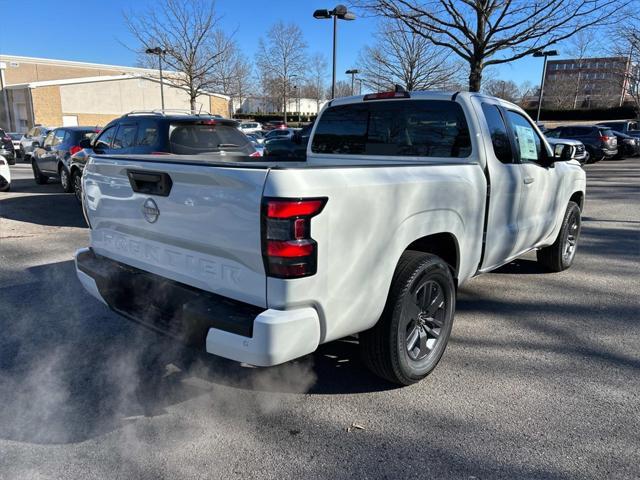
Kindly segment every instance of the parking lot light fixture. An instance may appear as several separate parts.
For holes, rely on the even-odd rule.
[[[559,54],[557,50],[549,50],[545,51],[539,50],[533,53],[533,57],[544,57],[544,61],[542,75],[541,83],[539,91],[538,108],[537,107],[536,123],[540,122],[540,117],[542,102],[544,87],[546,73],[547,61],[548,56],[556,56]]]
[[[146,48],[145,53],[159,56],[158,57],[159,65],[159,72],[161,92],[161,105],[163,111],[165,108],[164,98],[163,85],[162,62],[162,56],[168,52],[160,47],[156,47],[152,48]]]
[[[351,94],[353,97],[354,93],[354,89],[355,75],[356,75],[361,72],[358,71],[360,70],[354,69],[350,69],[345,72],[345,73],[351,75]]]
[[[355,20],[356,16],[352,12],[348,11],[347,7],[343,5],[337,5],[333,10],[321,9],[315,10],[313,16],[317,19],[328,19],[333,18],[333,59],[332,78],[331,99],[335,98],[336,72],[336,59],[337,37],[337,19],[349,21]]]

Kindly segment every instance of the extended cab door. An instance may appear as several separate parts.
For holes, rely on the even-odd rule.
[[[550,234],[555,224],[558,205],[558,193],[560,189],[560,175],[558,171],[548,159],[552,157],[552,152],[548,150],[545,142],[538,131],[527,117],[519,112],[512,110],[505,110],[507,118],[512,134],[513,142],[521,171],[523,184],[521,190],[521,195],[518,214],[518,239],[516,249],[519,253],[530,249],[538,244]]]
[[[474,97],[473,101],[480,114],[480,123],[486,147],[488,181],[490,185],[486,227],[485,250],[480,270],[490,270],[516,254],[518,246],[518,212],[520,207],[521,191],[523,186],[522,173],[512,146],[507,125],[499,105],[490,99]]]

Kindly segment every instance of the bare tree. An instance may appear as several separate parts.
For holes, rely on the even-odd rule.
[[[622,81],[623,91],[620,100],[620,106],[624,103],[625,99],[630,99],[634,106],[638,118],[640,118],[640,14],[634,11],[630,12],[624,25],[617,28],[614,33],[618,41],[615,51],[620,57],[624,57],[628,60],[622,63],[615,69],[613,74]]]
[[[211,75],[211,83],[216,89],[220,93],[230,96],[232,100],[231,110],[234,105],[242,105],[243,98],[247,95],[252,74],[252,67],[235,42],[228,42],[225,35],[220,32],[216,36],[216,43],[228,46],[220,57],[220,60],[214,68]]]
[[[244,57],[244,55],[240,54],[234,68],[234,97],[237,102],[238,108],[242,108],[243,102],[250,96],[254,86],[252,79],[253,73],[253,67],[249,60]]]
[[[212,74],[216,67],[224,58],[231,46],[231,42],[218,27],[219,19],[215,11],[215,4],[209,0],[160,0],[154,7],[143,12],[125,14],[125,21],[129,29],[140,45],[139,52],[143,53],[147,49],[159,47],[164,51],[163,60],[168,67],[179,74],[167,75],[167,82],[176,87],[186,90],[189,96],[191,110],[196,111],[196,100],[201,91],[213,86],[214,81]]]
[[[629,4],[632,0],[464,0],[456,2],[449,0],[359,0],[358,4],[375,13],[386,17],[400,20],[407,27],[433,44],[447,49],[469,65],[469,91],[480,91],[483,71],[488,66],[511,62],[569,38],[576,33],[596,25],[615,21],[619,7]]]
[[[488,80],[483,86],[483,91],[489,95],[497,97],[514,103],[519,101],[521,98],[521,93],[517,84],[511,80]]]
[[[302,78],[306,67],[306,44],[304,40],[302,31],[296,24],[286,24],[280,21],[270,27],[265,40],[261,38],[259,41],[256,62],[263,78],[263,83],[278,83],[282,102],[285,123],[287,119],[287,97],[292,87],[291,77],[298,77]]]
[[[303,90],[308,97],[316,100],[317,110],[319,112],[321,102],[326,99],[326,89],[327,61],[323,55],[317,53],[312,56],[309,62],[306,79],[306,84]]]
[[[344,97],[351,96],[351,85],[350,81],[338,80],[335,87],[335,98],[339,98]],[[327,97],[330,97],[331,92],[331,88],[329,86],[327,93]]]
[[[375,36],[376,40],[375,45],[365,47],[360,54],[358,63],[361,71],[361,78],[364,84],[373,90],[380,91],[393,89],[395,84],[400,84],[408,90],[426,90],[436,88],[443,88],[455,78],[460,70],[459,66],[455,65],[447,59],[448,51],[440,47],[436,47],[423,36],[419,35],[398,20],[389,20],[381,23]]]

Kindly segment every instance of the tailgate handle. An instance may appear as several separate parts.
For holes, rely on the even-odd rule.
[[[164,172],[159,172],[141,171],[127,170],[127,174],[131,187],[134,192],[151,195],[163,196],[165,197],[169,195],[172,185],[172,180],[168,174]]]

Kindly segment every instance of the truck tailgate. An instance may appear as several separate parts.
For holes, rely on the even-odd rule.
[[[263,187],[268,172],[268,168],[243,168],[241,163],[218,166],[178,163],[172,163],[163,159],[156,161],[110,157],[98,157],[87,164],[83,176],[86,214],[91,225],[91,244],[95,253],[185,284],[258,306],[266,307],[266,282],[261,249],[260,207]]]

